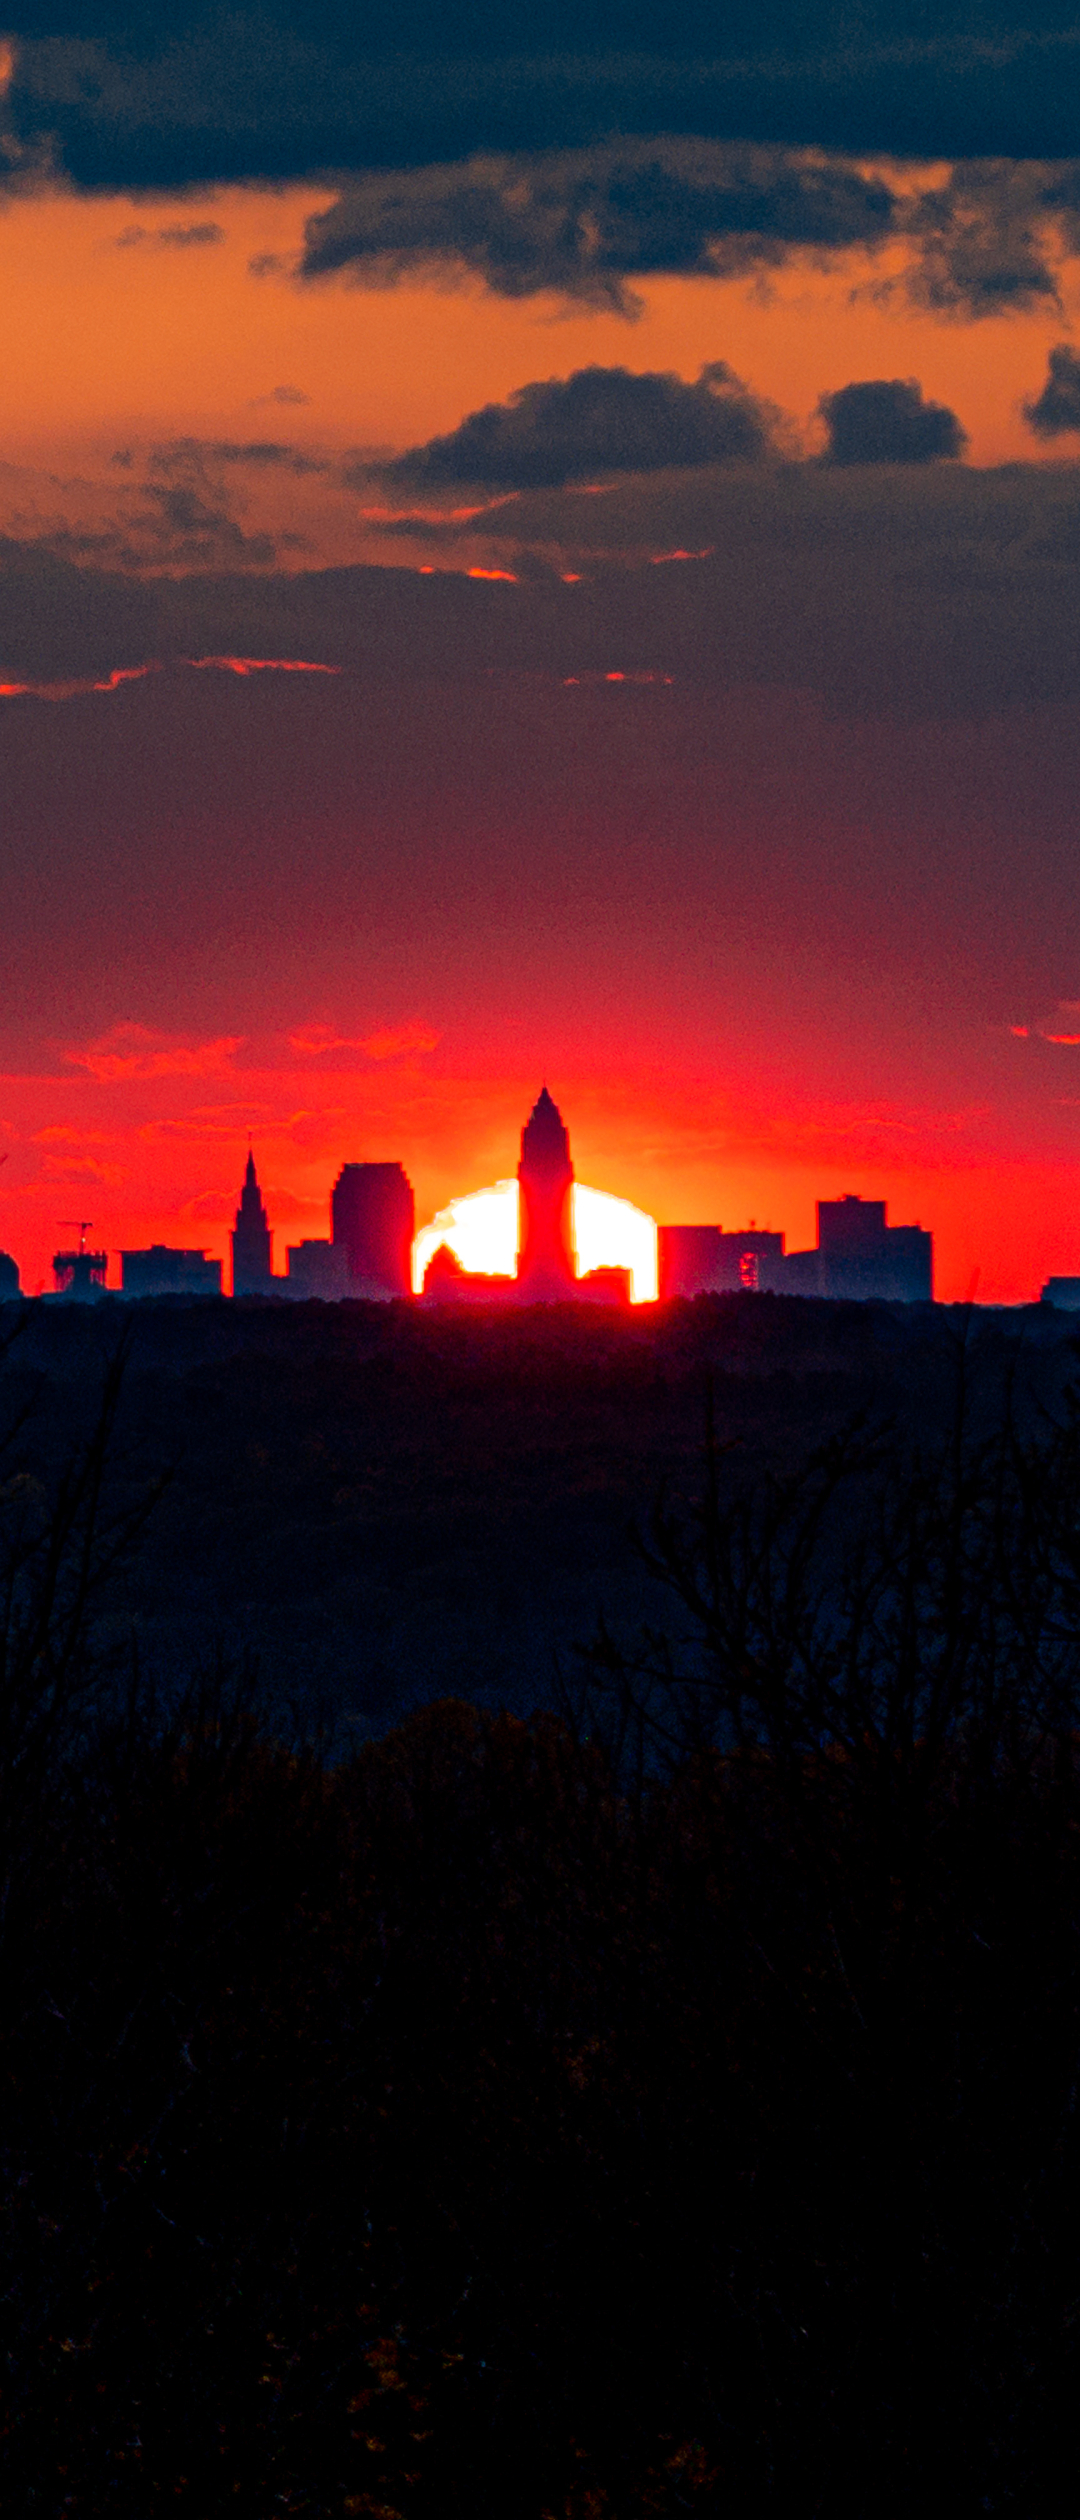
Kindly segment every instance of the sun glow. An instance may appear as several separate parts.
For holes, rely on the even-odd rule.
[[[518,1238],[518,1184],[514,1178],[452,1201],[416,1234],[412,1249],[413,1290],[420,1294],[426,1269],[439,1246],[448,1245],[466,1273],[514,1276]]]
[[[465,1272],[507,1277],[515,1275],[519,1228],[517,1180],[511,1179],[451,1201],[414,1239],[412,1265],[414,1292],[422,1291],[425,1270],[441,1245],[448,1245]],[[572,1194],[574,1239],[580,1276],[600,1267],[622,1267],[631,1272],[631,1302],[638,1303],[656,1300],[658,1290],[656,1225],[653,1219],[627,1201],[575,1182]]]
[[[632,1303],[656,1301],[658,1292],[657,1231],[654,1219],[628,1201],[576,1183],[573,1192],[574,1229],[579,1275],[606,1265],[630,1269]]]

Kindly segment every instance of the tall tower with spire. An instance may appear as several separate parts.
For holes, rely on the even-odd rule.
[[[571,1197],[574,1178],[567,1130],[545,1084],[522,1134],[519,1170],[519,1245],[516,1283],[524,1300],[541,1302],[565,1299],[575,1291],[576,1274]]]
[[[231,1239],[233,1288],[233,1296],[268,1293],[272,1287],[272,1240],[266,1212],[260,1193],[252,1151],[250,1146],[242,1194]]]

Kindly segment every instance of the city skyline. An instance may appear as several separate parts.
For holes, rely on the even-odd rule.
[[[225,1290],[222,1264],[201,1248],[155,1244],[120,1251],[122,1295],[134,1298],[181,1294],[331,1300],[412,1297],[477,1302],[514,1299],[547,1304],[582,1295],[595,1302],[640,1303],[706,1292],[738,1291],[927,1302],[933,1298],[933,1235],[918,1225],[887,1225],[887,1204],[850,1191],[817,1203],[814,1246],[787,1250],[783,1229],[659,1222],[623,1198],[588,1187],[575,1173],[567,1122],[544,1082],[522,1129],[516,1177],[461,1195],[417,1229],[414,1188],[400,1160],[346,1159],[329,1194],[329,1234],[286,1246],[284,1268],[274,1268],[274,1231],[250,1143],[231,1235],[231,1285]],[[80,1219],[77,1245],[52,1255],[53,1288],[23,1286],[23,1294],[53,1292],[85,1299],[110,1291],[107,1250],[87,1245],[94,1220]],[[0,1250],[0,1299],[19,1293],[17,1261]],[[1069,1273],[1053,1280],[1069,1303],[1080,1290],[1080,1280]]]
[[[116,1293],[130,1263],[131,1291],[142,1291],[138,1278],[149,1270],[148,1291],[154,1292],[152,1262],[162,1252],[193,1262],[206,1259],[204,1291],[212,1291],[214,1270],[225,1292],[235,1271],[236,1227],[248,1211],[262,1240],[259,1253],[245,1265],[255,1273],[232,1292],[259,1292],[285,1286],[295,1277],[294,1293],[310,1271],[307,1293],[324,1296],[350,1292],[420,1291],[427,1266],[442,1242],[461,1254],[463,1266],[512,1275],[518,1234],[516,1185],[505,1179],[456,1193],[429,1217],[420,1212],[409,1246],[412,1256],[408,1269],[392,1290],[350,1284],[348,1268],[340,1286],[333,1271],[328,1278],[319,1255],[336,1253],[332,1216],[338,1190],[298,1207],[285,1192],[281,1205],[284,1222],[277,1232],[278,1264],[272,1258],[280,1193],[270,1190],[275,1216],[271,1220],[264,1196],[267,1184],[254,1176],[253,1137],[249,1136],[247,1164],[240,1209],[235,1210],[235,1193],[224,1193],[224,1203],[233,1223],[215,1238],[204,1233],[200,1241],[168,1239],[167,1216],[151,1242],[118,1244],[91,1220],[80,1220],[80,1251],[90,1231],[102,1249],[98,1259],[109,1264],[108,1290]],[[844,1203],[874,1206],[874,1193],[886,1182],[886,1199],[876,1201],[882,1212],[890,1199],[896,1204],[897,1176],[862,1176],[857,1193],[850,1185],[855,1173],[850,1168],[822,1199],[820,1188],[795,1211],[801,1217],[809,1203],[815,1223],[793,1234],[787,1220],[762,1222],[752,1216],[737,1225],[735,1202],[728,1198],[726,1215],[677,1219],[671,1215],[655,1216],[617,1190],[601,1192],[577,1182],[572,1196],[592,1204],[578,1211],[584,1222],[587,1256],[581,1268],[613,1265],[627,1269],[640,1288],[634,1300],[651,1300],[662,1287],[664,1264],[656,1259],[657,1234],[688,1231],[692,1237],[720,1234],[732,1249],[775,1246],[797,1265],[801,1255],[810,1258],[819,1241],[821,1213]],[[1055,1260],[1037,1259],[1035,1283],[1002,1297],[977,1263],[963,1289],[942,1287],[936,1260],[934,1295],[940,1301],[1030,1302],[1048,1280],[1080,1283],[1066,1235],[1058,1233]],[[47,1272],[35,1276],[0,1233],[0,1251],[19,1268],[23,1294],[52,1293],[57,1280],[52,1255]],[[336,1188],[349,1172],[401,1173],[401,1158],[346,1158]],[[800,1283],[795,1265],[787,1270],[788,1292],[826,1292],[811,1277]],[[743,1285],[774,1283],[767,1264],[762,1275],[743,1273]],[[634,1225],[652,1230],[652,1258]],[[905,1234],[919,1237],[919,1220],[901,1229],[898,1246]],[[296,1222],[321,1229],[311,1236],[296,1231]],[[62,1221],[58,1219],[51,1235],[54,1251]],[[183,1223],[192,1215],[193,1201],[180,1214]],[[678,1269],[671,1281],[672,1291],[680,1291]],[[409,1196],[413,1201],[412,1180],[406,1173]],[[514,1224],[509,1223],[511,1190]],[[1045,1237],[1048,1248],[1055,1248],[1052,1236]],[[723,1274],[715,1283],[727,1284]]]

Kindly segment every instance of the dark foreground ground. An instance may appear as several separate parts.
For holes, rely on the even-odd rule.
[[[835,1310],[748,1298],[608,1324],[549,1316],[498,1324],[393,1312],[162,1311],[137,1318],[111,1429],[99,1398],[120,1315],[32,1312],[4,1367],[11,1438],[0,1506],[0,2510],[58,2520],[362,2515],[364,2520],[808,2520],[1076,2512],[1080,2326],[1080,1421],[1066,1394],[1072,1355],[1054,1320]],[[558,1714],[549,1708],[553,1651],[590,1632],[605,1601],[610,1618]],[[277,1680],[262,1696],[243,1657],[204,1650],[231,1633]],[[652,1575],[630,1553],[633,1515],[651,1530]],[[320,1691],[344,1722],[304,1741]],[[478,1683],[540,1711],[477,1709]],[[149,1482],[173,1474],[139,1535]],[[645,1583],[654,1636],[635,1642]]]
[[[605,1772],[548,1717],[528,1726],[446,1705],[423,1712],[332,1780],[226,1727],[114,1759],[40,1838],[8,1892],[3,1936],[0,2502],[13,2515],[325,2515],[400,2520],[674,2520],[683,2512],[870,2520],[1075,2511],[1080,2136],[1076,2108],[1080,1983],[1080,1793],[1074,1771],[1034,1796],[1016,1778],[924,1800],[891,1830],[828,1776],[798,1829],[774,1776],[697,1762],[643,1810],[620,1803]]]
[[[5,1461],[52,1489],[74,1446],[95,1422],[107,1360],[124,1338],[129,1351],[106,1479],[110,1496],[130,1503],[165,1482],[137,1546],[106,1596],[117,1641],[136,1631],[144,1662],[179,1675],[221,1650],[255,1663],[274,1702],[361,1738],[381,1731],[409,1707],[448,1693],[523,1713],[555,1701],[555,1667],[592,1636],[601,1613],[625,1636],[659,1608],[633,1543],[661,1494],[688,1495],[700,1484],[706,1394],[711,1388],[731,1476],[788,1465],[857,1412],[931,1431],[951,1408],[958,1351],[967,1341],[975,1408],[993,1414],[1010,1374],[1023,1412],[1054,1406],[1076,1366],[1071,1317],[1038,1310],[1001,1314],[806,1302],[768,1297],[705,1298],[619,1317],[557,1309],[516,1317],[426,1312],[410,1306],[169,1304],[7,1308],[0,1333],[21,1324],[0,1368],[0,1432],[23,1419]]]

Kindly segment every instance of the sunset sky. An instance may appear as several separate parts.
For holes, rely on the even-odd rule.
[[[862,6],[464,8],[291,6],[174,9],[59,4],[8,11],[0,108],[0,837],[0,1237],[32,1292],[77,1218],[111,1251],[156,1239],[224,1252],[251,1134],[282,1268],[286,1242],[327,1231],[328,1189],[343,1159],[401,1157],[415,1184],[419,1217],[513,1170],[521,1125],[545,1077],[569,1124],[578,1175],[668,1221],[758,1222],[811,1242],[815,1199],[854,1189],[935,1230],[938,1294],[1014,1302],[1080,1265],[1080,12],[873,0]]]

